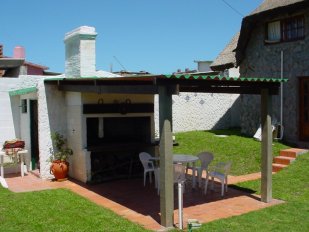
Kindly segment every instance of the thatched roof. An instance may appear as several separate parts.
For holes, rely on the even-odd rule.
[[[230,42],[218,56],[210,66],[213,71],[219,71],[235,67],[236,63],[235,49],[236,49],[239,36],[240,33],[237,33],[232,39]]]
[[[250,38],[251,33],[255,26],[258,21],[264,19],[268,16],[277,16],[288,13],[292,13],[301,9],[309,8],[309,0],[264,0],[264,2],[251,13],[247,16],[243,18],[242,23],[241,30],[239,36],[238,41],[235,42],[234,40],[237,35],[233,37],[233,38],[229,44],[219,55],[211,66],[212,70],[222,71],[231,65],[231,60],[235,66],[239,66],[245,55],[245,50],[248,42]],[[226,49],[233,43],[237,43],[237,46],[235,46],[235,50],[229,50],[231,54],[227,54],[228,50]],[[232,58],[226,59],[226,57],[230,57],[234,55],[236,57]]]
[[[301,2],[305,2],[307,0],[264,0],[264,2],[252,12],[251,12],[250,16],[256,14],[257,14],[274,9],[281,7],[286,7],[286,6]]]

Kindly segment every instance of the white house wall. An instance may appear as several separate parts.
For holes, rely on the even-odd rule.
[[[31,126],[24,121],[27,116],[23,117],[23,121],[21,121],[21,107],[20,109],[21,102],[21,98],[19,95],[10,97],[9,95],[9,91],[24,88],[33,87],[37,85],[38,80],[40,80],[41,76],[21,76],[18,78],[0,78],[0,123],[1,127],[0,142],[1,147],[4,141],[6,140],[18,138],[24,139],[24,135],[29,136],[24,133],[26,127],[30,127]],[[35,98],[35,95],[23,95],[22,99],[26,99]],[[26,148],[30,148],[30,144],[26,143]],[[23,131],[23,134],[20,132]]]
[[[19,116],[18,111],[14,106],[15,104],[18,108],[19,101],[19,97],[15,97],[11,99],[9,95],[8,90],[16,86],[19,80],[14,78],[0,78],[0,109],[1,107],[0,114],[0,123],[1,127],[0,140],[0,144],[1,148],[4,142],[5,141],[14,138],[18,137],[20,136],[19,129],[19,125],[14,125],[14,120],[13,116],[17,117],[18,122],[19,120]]]
[[[57,131],[65,136],[66,136],[66,127],[67,123],[66,118],[66,105],[64,99],[64,93],[57,90],[57,86],[44,85],[43,79],[38,86],[38,104],[39,138],[40,160],[40,174],[42,178],[50,178],[52,177],[49,170],[50,166],[50,162],[48,160],[50,156],[50,148],[52,148],[51,133]]]
[[[0,108],[1,106],[0,114],[0,127],[1,131],[0,136],[0,145],[2,149],[4,141],[19,138],[25,141],[25,147],[29,152],[30,155],[31,153],[30,124],[29,99],[36,99],[36,93],[32,93],[24,95],[9,96],[10,91],[24,88],[35,87],[37,83],[43,77],[39,76],[21,76],[18,78],[11,77],[9,78],[0,78]],[[21,113],[21,99],[26,99],[28,108],[26,113]],[[5,173],[9,173],[17,170],[10,168],[6,168]]]
[[[73,155],[70,159],[70,176],[74,177],[74,178],[84,182],[87,182],[86,155],[84,151],[85,146],[83,142],[83,133],[85,133],[85,129],[82,122],[82,94],[74,92],[66,92],[66,98],[67,120],[67,134],[68,146],[73,149]]]
[[[187,131],[200,130],[221,129],[239,126],[239,117],[237,113],[239,111],[239,107],[237,103],[237,100],[239,96],[238,94],[222,94],[200,93],[187,93],[183,92],[177,96],[173,96],[173,132],[182,132]],[[156,135],[158,135],[159,128],[158,95],[155,98],[155,113]]]

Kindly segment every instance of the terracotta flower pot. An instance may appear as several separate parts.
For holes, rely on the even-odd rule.
[[[57,181],[65,180],[67,179],[69,168],[69,163],[66,161],[56,160],[52,162],[50,169],[50,173],[54,175],[55,179],[59,180]]]

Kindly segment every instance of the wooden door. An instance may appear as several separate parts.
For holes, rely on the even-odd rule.
[[[300,103],[300,123],[299,127],[300,131],[300,140],[305,141],[309,141],[309,77],[304,77],[300,78]]]

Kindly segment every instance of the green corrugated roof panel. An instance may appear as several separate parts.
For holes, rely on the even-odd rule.
[[[226,77],[218,75],[187,75],[189,74],[184,75],[180,74],[181,75],[176,74],[174,75],[164,75],[162,76],[167,78],[186,79],[199,79],[206,80],[233,81],[241,81],[260,82],[286,82],[289,80],[285,78],[282,79],[280,78],[260,77],[262,78],[250,77]]]
[[[110,79],[115,80],[113,79],[134,78],[141,78],[139,79],[148,78],[158,78],[179,79],[187,79],[202,80],[206,80],[231,81],[239,81],[260,82],[286,82],[289,80],[285,78],[283,79],[279,78],[261,77],[260,78],[254,77],[228,77],[217,75],[205,75],[183,74],[168,74],[166,75],[141,75],[143,76],[135,75],[131,76],[115,77],[80,77],[72,78],[58,77],[46,78],[45,80],[49,81],[66,80],[77,80],[106,79]]]
[[[11,96],[22,95],[34,92],[38,91],[37,90],[37,88],[35,87],[28,87],[30,88],[26,88],[14,90],[9,91],[9,95]]]

